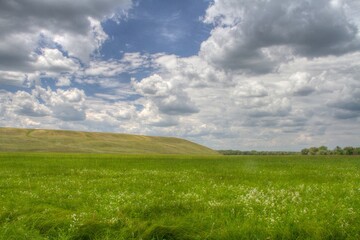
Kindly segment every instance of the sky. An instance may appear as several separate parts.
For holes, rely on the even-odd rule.
[[[87,0],[80,1],[59,0],[5,0],[0,2],[0,127],[38,128],[109,132],[180,137],[216,149],[261,150],[281,150],[296,151],[306,147],[325,145],[331,148],[338,146],[359,146],[360,139],[360,1],[354,0]]]

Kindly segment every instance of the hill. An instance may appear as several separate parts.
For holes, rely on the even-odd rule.
[[[29,129],[5,128],[0,128],[0,152],[51,152],[96,153],[112,153],[135,154],[175,154],[198,155],[214,155],[219,153],[201,145],[182,139],[170,137],[159,137],[123,134],[88,132],[57,130]]]

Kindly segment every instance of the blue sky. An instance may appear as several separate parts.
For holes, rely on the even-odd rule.
[[[0,2],[0,127],[45,128],[126,133],[181,137],[216,149],[299,150],[304,147],[326,145],[330,147],[356,145],[360,143],[360,32],[360,3],[356,0],[202,0],[195,1],[159,0],[56,1],[25,1],[12,0]]]
[[[211,27],[200,20],[209,4],[209,1],[192,1],[188,0],[182,1],[170,1],[153,0],[149,1],[138,1],[135,7],[130,10],[127,17],[119,21],[113,20],[108,20],[102,24],[104,30],[111,38],[102,45],[101,54],[105,59],[114,58],[120,58],[124,52],[142,52],[154,54],[161,52],[185,57],[197,54],[201,43],[209,37]]]

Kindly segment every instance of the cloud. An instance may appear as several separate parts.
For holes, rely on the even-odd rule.
[[[7,70],[0,71],[0,85],[10,85],[20,87],[32,87],[42,77],[61,78],[62,83],[58,82],[59,86],[65,86],[70,84],[69,79],[66,81],[62,74],[63,73],[74,73],[80,70],[81,68],[79,63],[76,59],[67,57],[58,49],[42,48],[39,54],[33,56],[32,62],[28,64],[28,69],[18,70],[13,71]]]
[[[21,86],[23,85],[27,78],[27,75],[23,73],[18,72],[6,71],[0,71],[0,84],[6,85]]]
[[[45,116],[50,115],[51,111],[45,106],[42,104],[32,95],[23,91],[18,91],[15,95],[10,103],[14,108],[14,112],[18,114],[27,116],[36,117],[41,117]]]
[[[275,97],[275,98],[263,100],[249,101],[243,102],[244,106],[246,103],[246,107],[249,109],[248,112],[249,116],[253,118],[257,118],[266,117],[270,116],[283,117],[287,116],[290,112],[292,108],[292,106],[288,98],[284,97],[284,98]]]
[[[59,89],[57,91],[53,91],[50,89],[45,89],[40,87],[36,87],[32,92],[32,95],[43,101],[45,105],[49,107],[52,111],[52,116],[61,120],[66,121],[80,121],[85,120],[86,116],[85,111],[86,106],[85,105],[85,94],[83,90],[75,89],[77,88],[67,90],[63,90]]]
[[[133,83],[138,92],[145,96],[152,97],[164,97],[168,96],[170,91],[172,87],[170,82],[166,82],[162,77],[157,74],[155,74],[147,78],[143,78],[141,82],[137,82],[133,81]]]
[[[152,67],[154,67],[152,61],[153,60],[152,58],[157,56],[157,54],[155,54],[152,56],[148,54],[142,54],[138,52],[132,52],[130,53],[125,53],[120,61],[122,63],[127,67],[127,72],[133,72],[139,69],[144,69]]]
[[[332,55],[340,55],[360,50],[360,40],[357,26],[347,18],[346,5],[341,1],[336,2],[327,0],[295,1],[272,0],[268,1],[257,0],[253,1],[247,0],[236,1],[230,0],[216,1],[209,7],[204,18],[204,22],[215,25],[210,37],[201,44],[200,56],[216,66],[227,69],[259,74],[274,71],[279,64],[287,59],[286,55],[303,56],[310,58]],[[277,47],[283,47],[282,51],[276,51]]]
[[[55,105],[53,108],[53,116],[61,120],[66,121],[82,121],[86,119],[86,115],[84,111],[81,109],[75,107],[70,104],[66,103],[62,103],[62,104]]]
[[[294,96],[306,96],[314,92],[315,91],[315,87],[311,84],[311,75],[305,72],[297,72],[293,74],[292,74],[289,79],[290,80],[292,85],[291,87],[291,91],[292,91]]]
[[[131,8],[131,1],[127,0],[115,1],[116,0],[100,1],[64,1],[60,2],[53,0],[45,1],[47,2],[36,0],[31,2],[21,1],[2,1],[0,4],[0,70],[14,70],[29,71],[33,69],[32,63],[36,60],[36,48],[42,47],[40,43],[42,38],[47,38],[49,42],[60,44],[64,51],[68,51],[69,55],[80,59],[85,62],[88,62],[90,55],[96,51],[107,38],[101,26],[100,22],[105,18],[114,16],[114,12],[120,9],[125,10]]]
[[[263,84],[257,82],[251,81],[253,82],[247,82],[241,83],[241,85],[234,89],[233,95],[236,99],[237,97],[244,98],[260,98],[268,96],[268,92],[267,90]]]
[[[199,109],[191,101],[185,93],[180,92],[176,95],[169,96],[158,103],[158,107],[161,112],[170,115],[187,115],[197,113],[199,112]]]
[[[96,54],[96,51],[99,50],[103,43],[107,40],[108,36],[103,30],[100,21],[92,18],[93,17],[88,17],[89,26],[88,33],[84,34],[69,32],[64,32],[60,34],[47,31],[48,32],[43,32],[44,35],[52,39],[55,43],[59,44],[68,52],[70,56],[76,57],[83,61],[84,63],[88,63],[92,54]]]
[[[155,74],[147,78],[142,79],[140,82],[132,81],[132,83],[137,92],[139,93],[155,104],[155,106],[159,109],[161,113],[169,115],[186,115],[193,114],[199,112],[199,110],[191,100],[186,92],[179,86],[179,82],[173,79],[166,80],[159,75]]]
[[[211,65],[203,59],[198,56],[194,56],[185,58],[181,58],[173,55],[161,55],[153,59],[158,66],[159,71],[163,75],[176,81],[180,85],[198,88],[213,86],[219,87],[225,85],[232,85],[232,79],[233,75],[229,74],[225,71],[221,69],[216,69]]]
[[[132,53],[125,53],[121,60],[112,59],[104,61],[100,60],[94,60],[90,61],[88,65],[84,71],[84,75],[89,76],[113,77],[122,73],[131,73],[136,71],[140,69],[146,69],[152,67],[152,59],[150,55],[142,54],[137,52]]]
[[[61,76],[57,79],[56,86],[59,87],[67,87],[71,85],[71,81],[70,76]]]
[[[338,92],[334,98],[328,102],[328,106],[329,106],[336,109],[334,113],[337,118],[341,119],[345,119],[359,117],[360,115],[360,85],[354,85],[356,86],[349,87],[345,87],[340,91]]]
[[[156,104],[155,103],[151,101],[147,101],[142,104],[143,108],[139,113],[138,118],[139,116],[138,120],[142,122],[145,126],[152,126],[158,128],[164,128],[168,127],[177,126],[179,123],[178,118],[175,117],[170,115],[160,113]]]
[[[229,71],[233,71],[240,70],[247,73],[252,73],[263,74],[272,71],[276,65],[275,61],[267,57],[264,52],[264,49],[259,49],[247,46],[244,40],[243,36],[239,35],[238,27],[218,27],[211,31],[211,37],[201,44],[200,55],[206,61],[220,69],[225,69]]]
[[[23,33],[19,32],[11,33],[7,33],[0,24],[0,70],[7,71],[29,70],[31,68],[30,63],[34,60],[33,51],[37,44],[37,35],[33,33]],[[1,17],[0,22],[4,20]]]
[[[72,59],[64,56],[62,52],[61,52],[57,49],[52,49],[44,48],[46,49],[42,49],[41,54],[38,55],[36,60],[32,64],[34,68],[38,71],[55,72],[72,72],[76,71],[79,67],[78,63],[76,62]]]

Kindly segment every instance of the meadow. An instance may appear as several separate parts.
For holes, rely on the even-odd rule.
[[[149,155],[81,154],[47,153],[0,153],[0,239],[176,239],[360,239],[360,156],[197,156]]]

